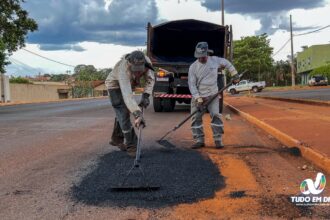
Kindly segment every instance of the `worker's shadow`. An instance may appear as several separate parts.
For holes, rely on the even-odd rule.
[[[112,191],[111,187],[120,185],[133,164],[133,159],[128,157],[126,153],[117,151],[102,156],[99,160],[95,168],[81,180],[79,184],[75,185],[71,188],[71,196],[75,201],[84,203],[89,205],[104,206],[117,206],[122,207],[131,206],[152,208],[170,206],[183,203],[192,203],[196,201],[215,197],[215,192],[225,187],[224,179],[221,175],[217,166],[207,157],[195,151],[180,149],[175,149],[165,152],[154,150],[143,151],[143,157],[141,161],[141,166],[150,185],[159,185],[161,189],[154,191]],[[140,186],[145,184],[145,183],[139,172],[134,172],[129,178],[126,183],[127,186]]]

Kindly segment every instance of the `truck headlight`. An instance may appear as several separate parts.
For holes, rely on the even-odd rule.
[[[161,70],[157,72],[157,77],[163,77],[167,76],[166,72]]]

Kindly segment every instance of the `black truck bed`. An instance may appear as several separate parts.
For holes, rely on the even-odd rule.
[[[181,20],[164,23],[153,27],[149,24],[148,27],[148,55],[155,66],[167,64],[168,65],[175,64],[189,65],[197,58],[194,58],[194,53],[195,47],[198,42],[205,41],[209,43],[209,48],[214,51],[214,55],[224,57],[225,50],[224,46],[226,30],[226,27],[207,22],[190,19],[191,20]]]

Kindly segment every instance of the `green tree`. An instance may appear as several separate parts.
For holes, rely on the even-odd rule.
[[[96,76],[97,70],[93,65],[89,65],[79,64],[81,65],[77,65],[74,69],[74,72],[73,76],[77,79],[75,80],[84,81],[91,81],[96,80]]]
[[[112,68],[104,68],[106,69],[102,69],[97,72],[97,79],[99,80],[103,80],[105,81],[107,77],[112,70]]]
[[[75,77],[75,85],[73,89],[73,96],[76,98],[86,97],[94,95],[92,94],[93,92],[92,81],[97,80],[96,73],[97,73],[97,69],[92,65],[88,65],[80,64],[75,67],[73,76]]]
[[[75,67],[73,76],[75,77],[75,85],[73,89],[74,97],[84,97],[93,96],[93,82],[91,81],[99,81],[97,80],[105,81],[108,75],[112,70],[111,68],[98,70],[92,65],[88,65],[80,64]]]
[[[268,37],[267,34],[262,34],[264,35],[254,36],[242,37],[240,40],[234,41],[234,65],[240,73],[246,69],[250,71],[243,77],[252,80],[265,80],[267,75],[268,75],[272,68],[273,60],[271,56],[273,51],[273,48],[269,46],[270,40],[266,38]]]
[[[87,81],[104,80],[106,79],[108,75],[112,70],[111,68],[102,69],[98,71],[93,65],[86,65],[80,64],[75,67],[73,76],[78,80],[81,81]]]
[[[9,62],[7,60],[5,51],[6,51],[5,45],[3,41],[1,40],[1,36],[0,38],[0,74],[5,72],[4,70],[4,66],[9,64]]]
[[[322,66],[314,69],[310,74],[311,76],[320,75],[324,76],[328,78],[329,81],[330,79],[330,64],[328,64],[323,66]]]
[[[51,81],[58,82],[62,82],[67,80],[70,76],[71,75],[65,74],[52,74],[50,80]]]
[[[78,74],[82,71],[86,71],[92,73],[96,72],[98,70],[92,65],[91,65],[79,64],[81,65],[77,65],[74,69],[74,74]]]
[[[289,61],[285,61],[281,60],[275,62],[273,68],[273,73],[271,77],[272,83],[275,83],[276,86],[286,86],[291,85],[291,66]]]
[[[23,84],[32,84],[28,79],[24,78],[23,78],[19,76],[20,77],[13,77],[9,79],[10,83]]]
[[[5,72],[5,65],[9,64],[6,57],[11,55],[16,50],[25,46],[25,36],[30,32],[37,30],[37,23],[32,19],[28,17],[28,12],[22,9],[20,4],[25,2],[23,0],[1,0],[0,3],[0,72]]]
[[[268,85],[272,85],[274,84],[277,86],[290,86],[292,83],[291,63],[291,61],[285,60],[287,61],[279,60],[281,61],[276,61],[273,65],[273,69],[269,75],[267,76],[266,81]],[[300,75],[296,73],[295,76],[295,81],[298,86],[299,83],[300,85],[301,79]],[[294,60],[294,63],[296,63],[296,57]]]

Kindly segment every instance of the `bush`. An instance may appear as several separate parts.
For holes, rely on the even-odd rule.
[[[25,84],[32,84],[28,79],[20,77],[12,77],[14,78],[10,78],[10,83]]]
[[[322,75],[323,76],[328,77],[326,78],[330,79],[330,64],[328,64],[323,66],[322,66],[314,69],[310,74],[310,76]]]

